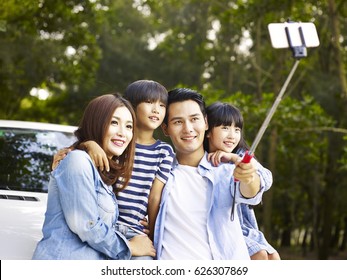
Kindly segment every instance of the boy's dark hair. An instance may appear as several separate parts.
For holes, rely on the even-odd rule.
[[[128,85],[125,91],[124,96],[132,105],[135,110],[140,103],[148,101],[155,101],[159,100],[166,105],[167,104],[168,94],[167,90],[164,86],[159,83],[155,81],[149,80],[138,80]]]
[[[231,126],[233,123],[237,127],[241,129],[241,138],[238,145],[235,148],[233,152],[237,152],[240,149],[244,150],[249,149],[245,141],[243,134],[243,125],[244,123],[242,115],[238,108],[230,104],[217,101],[206,108],[207,117],[208,123],[208,129],[206,135],[215,127],[222,126],[220,125],[227,126]],[[209,151],[208,139],[205,136],[204,143],[204,147],[206,151]]]
[[[195,101],[199,106],[202,113],[204,117],[206,116],[206,112],[205,103],[202,95],[196,91],[191,89],[185,88],[175,88],[177,89],[170,90],[168,93],[168,98],[166,114],[163,123],[168,124],[168,116],[170,108],[170,104],[178,102],[181,102],[189,100]]]

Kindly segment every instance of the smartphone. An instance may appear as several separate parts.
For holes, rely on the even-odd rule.
[[[286,22],[282,23],[270,23],[268,26],[271,42],[273,48],[281,48],[298,47],[302,46],[307,48],[319,46],[319,40],[317,32],[315,25],[311,22],[304,23],[302,22]]]

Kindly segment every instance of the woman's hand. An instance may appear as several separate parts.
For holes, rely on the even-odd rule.
[[[129,240],[129,246],[131,251],[131,255],[134,256],[148,256],[155,257],[156,255],[156,251],[154,247],[152,242],[147,235],[137,235]]]

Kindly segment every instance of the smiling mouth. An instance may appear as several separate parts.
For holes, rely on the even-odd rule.
[[[191,136],[187,137],[182,137],[181,139],[185,141],[190,141],[195,139],[197,137],[195,136]]]
[[[117,146],[120,147],[122,147],[124,145],[125,141],[121,140],[112,140],[112,143]]]
[[[148,118],[154,121],[159,121],[159,119],[160,118],[156,117],[151,116],[151,117]]]

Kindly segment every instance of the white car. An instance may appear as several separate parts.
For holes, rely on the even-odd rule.
[[[37,243],[42,237],[42,228],[47,200],[47,189],[52,161],[53,155],[60,148],[69,146],[77,140],[73,134],[77,127],[44,123],[18,121],[0,120],[0,260],[6,260],[21,259],[19,260],[31,259],[33,253]]]

